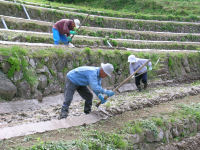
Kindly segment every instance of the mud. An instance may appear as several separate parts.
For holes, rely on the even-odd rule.
[[[10,129],[14,130],[18,128],[27,128],[27,134],[42,132],[49,130],[57,129],[64,127],[48,125],[52,128],[44,128],[43,130],[33,129],[28,128],[23,126],[24,124],[28,124],[33,127],[34,126],[40,125],[41,122],[46,122],[43,124],[51,124],[51,120],[57,120],[59,114],[63,99],[63,94],[54,96],[46,97],[42,103],[40,103],[35,100],[18,101],[1,103],[0,108],[0,132],[5,133]],[[164,86],[156,87],[149,89],[140,93],[136,91],[123,93],[119,95],[114,96],[104,105],[99,106],[104,110],[106,110],[109,114],[114,115],[120,114],[128,111],[132,111],[148,107],[151,107],[161,103],[164,103],[178,99],[180,99],[190,95],[196,95],[200,93],[200,86],[193,86],[190,84],[180,84],[179,86],[175,85],[172,87],[168,87]],[[69,119],[71,117],[79,118],[81,120],[80,116],[84,115],[83,111],[84,101],[79,98],[77,92],[70,107]],[[8,137],[23,135],[27,135],[25,131],[22,133],[18,133],[9,135]],[[95,102],[92,108],[94,112],[99,110],[95,106]],[[104,116],[99,118],[97,114],[96,119],[99,120],[104,119]],[[90,122],[82,122],[82,124]],[[94,118],[88,120],[95,120]],[[33,124],[37,122],[39,124]],[[102,115],[101,111],[99,114]]]
[[[78,127],[52,131],[46,132],[41,134],[37,134],[26,136],[19,137],[15,138],[10,138],[12,139],[2,141],[0,144],[1,147],[3,143],[5,147],[5,149],[8,149],[8,147],[13,147],[13,148],[18,145],[23,146],[29,146],[34,144],[32,143],[37,143],[37,139],[39,138],[43,141],[52,141],[65,140],[65,141],[69,140],[78,139],[83,131],[83,130],[87,130],[87,131],[91,129],[99,130],[100,131],[111,132],[115,130],[119,130],[123,127],[126,122],[133,120],[150,117],[150,116],[165,115],[172,112],[176,110],[177,103],[178,104],[180,104],[185,103],[183,104],[199,103],[200,101],[200,95],[196,96],[189,96],[183,99],[178,99],[152,107],[148,107],[143,109],[141,109],[134,111],[129,111],[119,115],[117,115],[113,117],[99,122],[95,124],[89,125],[83,124],[83,126]],[[166,147],[170,145],[164,146],[164,145],[159,148],[161,149],[168,148]],[[56,122],[54,119],[52,122]],[[66,126],[68,125],[65,121]],[[79,119],[78,122],[80,122]],[[179,143],[181,142],[176,142]]]

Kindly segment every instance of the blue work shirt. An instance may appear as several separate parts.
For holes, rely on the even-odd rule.
[[[84,66],[80,67],[79,67],[72,70],[67,73],[67,78],[73,83],[78,86],[90,86],[90,87],[97,96],[100,93],[105,94],[105,90],[102,88],[101,83],[100,71],[100,67]]]

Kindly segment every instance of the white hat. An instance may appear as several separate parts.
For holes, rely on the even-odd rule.
[[[80,24],[80,23],[79,19],[74,19],[74,21],[76,28],[79,28]]]
[[[104,72],[110,77],[111,77],[111,74],[114,70],[114,68],[112,64],[108,63],[104,64],[105,63],[101,63],[101,66]]]
[[[132,63],[133,62],[137,62],[137,57],[136,59],[135,55],[130,55],[128,58],[128,62]]]

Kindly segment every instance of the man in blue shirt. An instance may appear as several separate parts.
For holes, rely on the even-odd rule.
[[[128,58],[128,62],[130,63],[129,66],[130,74],[132,74],[139,68],[149,60],[147,59],[136,58],[135,55],[130,55]],[[142,90],[140,85],[140,81],[141,79],[144,85],[144,89],[148,88],[147,87],[147,68],[145,65],[142,69],[135,74],[135,83],[139,91],[141,91]],[[150,61],[148,64],[149,70],[152,70],[152,64]]]
[[[106,102],[104,98],[103,94],[105,94],[109,97],[114,95],[114,92],[111,90],[107,90],[102,88],[101,83],[102,78],[104,78],[108,76],[111,77],[111,73],[112,73],[114,69],[112,64],[106,63],[108,64],[101,63],[101,67],[85,66],[79,67],[74,69],[67,73],[66,78],[66,83],[64,95],[64,102],[61,111],[60,117],[59,119],[65,118],[67,117],[69,112],[68,110],[70,105],[73,98],[74,93],[76,90],[85,101],[84,112],[85,114],[89,114],[91,111],[93,95],[90,91],[87,86],[89,86],[92,90],[98,97],[101,101],[102,104]]]

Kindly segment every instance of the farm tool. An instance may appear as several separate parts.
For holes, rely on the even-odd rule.
[[[141,73],[135,76],[132,76],[132,78],[135,78],[143,74],[144,73],[146,73],[148,71]],[[158,63],[160,61],[160,57],[159,57],[155,64],[153,68],[155,68],[155,67]]]
[[[79,31],[83,24],[85,24],[85,23],[87,20],[90,14],[87,15],[87,16],[83,21],[77,30],[77,33]],[[74,35],[72,35],[71,39],[73,39]]]
[[[147,64],[151,61],[149,60],[140,67],[133,73],[127,78],[123,81],[115,88],[113,90],[114,92],[118,92],[118,89],[128,81],[139,71]],[[112,116],[112,115],[108,113],[108,112],[104,110],[99,107],[101,104],[101,102],[98,102],[96,105],[96,106],[98,109],[100,111],[104,114],[108,116]],[[105,96],[104,98],[105,100],[108,99],[108,96]]]
[[[82,23],[77,30],[77,33],[81,27],[86,21],[89,16],[89,13]],[[75,46],[71,43],[69,43],[69,47],[70,47],[74,48]],[[74,35],[74,33],[71,37],[71,41],[73,39]]]

